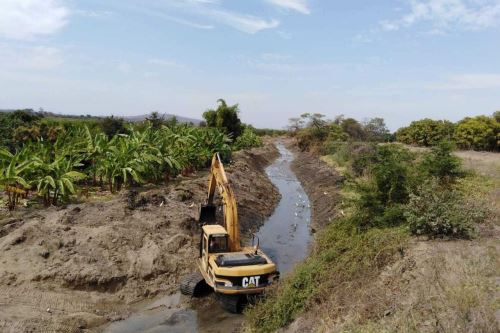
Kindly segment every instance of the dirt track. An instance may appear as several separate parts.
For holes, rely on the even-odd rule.
[[[194,269],[194,259],[197,255],[198,231],[196,227],[197,204],[204,199],[207,181],[206,172],[202,172],[197,175],[177,180],[170,185],[123,192],[107,201],[91,202],[70,205],[64,208],[52,208],[18,212],[13,216],[0,221],[0,332],[90,332],[107,322],[120,319],[127,315],[132,303],[163,293],[168,293],[178,289],[178,279]],[[226,168],[238,199],[241,224],[244,232],[256,230],[272,212],[280,195],[264,174],[263,168],[278,155],[274,145],[266,144],[264,148],[233,154],[234,163]]]

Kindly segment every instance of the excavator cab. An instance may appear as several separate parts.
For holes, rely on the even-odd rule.
[[[213,253],[221,253],[228,252],[228,235],[226,234],[214,234],[216,235],[212,235],[209,237],[208,246],[208,253],[212,254]]]

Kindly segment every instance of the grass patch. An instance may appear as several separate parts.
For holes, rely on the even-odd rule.
[[[371,276],[393,260],[394,256],[405,247],[408,238],[406,230],[400,227],[388,228],[374,228],[367,231],[361,231],[353,225],[349,219],[345,218],[328,225],[318,236],[316,247],[311,255],[304,263],[300,264],[290,276],[284,279],[277,288],[271,291],[271,296],[261,303],[247,309],[247,330],[251,332],[272,332],[290,323],[300,314],[311,306],[322,302],[336,292],[342,292],[342,285],[360,276]]]
[[[319,158],[328,165],[334,168],[342,175],[346,175],[348,172],[348,165],[346,161],[342,159],[339,159],[338,156],[334,155],[326,155]]]
[[[412,332],[433,332],[456,333],[481,332],[488,333],[498,332],[495,317],[495,313],[499,307],[498,301],[495,297],[495,293],[498,289],[495,280],[499,267],[496,257],[496,252],[494,248],[474,245],[473,249],[461,246],[451,246],[441,247],[423,262],[415,273],[419,277],[404,285],[401,294],[405,296],[405,301],[397,304],[392,315],[367,321],[349,320],[336,329],[337,332]]]

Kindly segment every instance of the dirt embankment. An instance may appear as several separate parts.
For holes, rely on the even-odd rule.
[[[355,280],[345,285],[354,291],[349,295],[332,291],[323,304],[314,304],[287,327],[279,332],[301,332],[308,331],[331,332],[497,332],[500,328],[500,319],[498,307],[498,274],[500,266],[498,255],[500,249],[498,217],[498,186],[485,197],[493,212],[492,220],[485,225],[476,239],[470,240],[429,240],[422,238],[413,237],[407,247],[396,261],[384,268],[374,278]],[[306,189],[312,202],[314,221],[319,228],[330,219],[335,217],[335,204],[338,200],[335,195],[335,181],[327,181],[332,177],[330,167],[318,161],[318,157],[304,153],[297,153],[297,159],[294,164],[294,170]],[[463,159],[465,167],[488,177],[497,184],[498,180],[498,157],[484,159],[485,154],[471,153],[457,154]]]
[[[194,270],[194,260],[197,256],[198,230],[196,225],[197,205],[205,199],[207,184],[207,172],[201,172],[197,175],[177,180],[166,186],[127,191],[106,201],[73,204],[66,207],[19,211],[14,215],[0,221],[0,332],[88,332],[107,322],[120,319],[127,315],[131,303],[162,293],[177,291],[179,278]],[[279,199],[279,193],[266,177],[263,169],[279,154],[271,143],[266,143],[265,147],[245,152],[234,153],[234,162],[226,168],[237,196],[243,233],[257,229],[272,212]]]
[[[287,140],[287,147],[295,152],[295,159],[292,163],[292,170],[296,175],[307,193],[311,206],[311,219],[313,231],[322,228],[336,217],[339,213],[336,208],[339,198],[339,191],[343,181],[343,177],[335,170],[319,159],[319,157],[315,154],[305,152],[301,152],[296,148],[291,140]]]

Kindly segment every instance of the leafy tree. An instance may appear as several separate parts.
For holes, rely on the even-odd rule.
[[[362,140],[366,137],[365,132],[362,125],[356,120],[352,118],[341,119],[340,125],[345,133],[347,133],[351,139],[356,140]]]
[[[0,112],[0,145],[8,147],[12,152],[16,146],[16,142],[14,140],[15,132],[19,127],[23,127],[27,129],[32,127],[32,125],[37,124],[42,118],[40,115],[34,112],[30,109],[23,110],[17,110],[13,112]]]
[[[458,123],[455,133],[455,139],[458,146],[463,149],[486,150],[498,150],[500,147],[499,140],[500,142],[500,123],[495,120],[494,118],[485,116],[478,116],[473,118],[469,117],[465,118]]]
[[[434,120],[426,118],[422,120],[414,121],[407,127],[403,127],[396,132],[396,137],[398,141],[407,144],[423,146],[433,146],[444,140],[452,140],[455,128],[454,124],[445,120]]]
[[[152,112],[146,119],[150,124],[151,128],[155,129],[156,130],[160,128],[164,125],[166,124],[165,116],[163,115],[159,116],[161,115],[156,111]]]
[[[225,100],[219,98],[217,109],[213,110],[208,110],[202,114],[208,126],[218,128],[222,130],[227,134],[234,140],[242,134],[243,128],[241,121],[238,116],[239,108],[238,104],[228,106]]]
[[[376,118],[369,119],[364,125],[364,130],[366,137],[367,141],[384,142],[389,141],[390,137],[390,132],[385,123],[384,118]]]
[[[493,113],[493,117],[496,121],[500,123],[500,111],[497,111]]]
[[[125,134],[128,132],[125,126],[125,123],[123,118],[116,118],[113,116],[109,117],[107,117],[102,120],[101,126],[104,133],[110,138],[117,134]]]
[[[318,129],[318,130],[324,128],[327,123],[327,121],[323,118],[325,118],[325,114],[315,113],[305,113],[300,116],[304,123],[306,123],[306,126],[311,128]]]
[[[289,122],[288,129],[293,133],[291,134],[296,134],[299,130],[303,128],[305,124],[305,120],[303,118],[299,117],[295,117],[293,118],[289,118]]]

